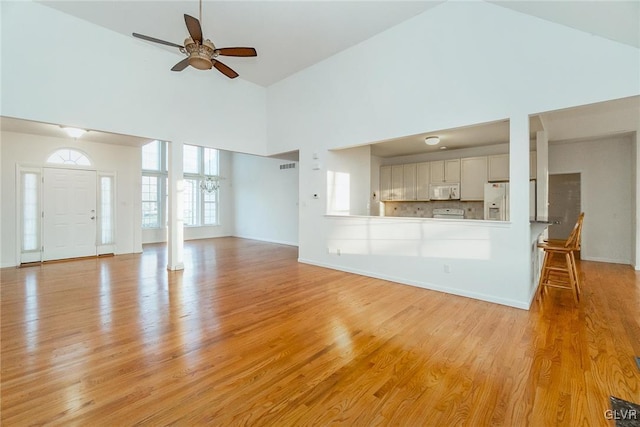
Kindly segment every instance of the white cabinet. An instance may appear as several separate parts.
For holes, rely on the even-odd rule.
[[[391,168],[391,187],[390,200],[403,200],[404,186],[404,170],[403,165],[392,165]]]
[[[489,181],[509,181],[509,153],[505,154],[416,163],[384,166],[380,167],[380,201],[430,201],[429,188],[430,183],[460,183],[460,199],[464,201],[480,201],[484,199],[484,184]],[[532,151],[530,155],[530,179],[536,179],[536,152]]]
[[[416,200],[416,164],[407,164],[405,165],[382,166],[380,170],[380,201]]]
[[[475,157],[471,158],[465,158],[461,159],[460,199],[463,201],[482,201],[484,198],[484,185],[487,181],[487,157]]]
[[[416,200],[416,163],[412,164],[407,164],[403,165],[403,200]]]
[[[420,200],[424,201],[429,200],[429,194],[430,172],[430,162],[423,162],[416,165],[416,200]]]
[[[430,183],[460,183],[460,159],[449,159],[451,160],[435,161],[430,162]]]
[[[500,155],[496,155],[488,156],[488,181],[509,181],[509,154],[502,154]]]
[[[391,186],[392,188],[391,179],[391,166],[382,166],[380,169],[380,201],[386,201],[391,200]]]
[[[530,161],[529,166],[530,176],[530,180],[535,179],[536,179],[537,173],[537,152],[533,151],[531,152],[530,153]]]

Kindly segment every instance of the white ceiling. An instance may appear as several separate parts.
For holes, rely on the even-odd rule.
[[[263,86],[268,86],[444,2],[435,0],[387,1],[302,0],[294,1],[223,1],[203,0],[202,23],[204,36],[211,39],[218,47],[247,46],[256,47],[258,58],[224,58],[224,62],[239,73],[241,78]],[[42,0],[45,5],[130,37],[137,43],[150,43],[132,38],[130,33],[135,32],[182,45],[187,33],[183,17],[184,13],[198,17],[199,2],[192,0],[171,1],[155,0],[132,1],[126,0],[92,1]],[[640,4],[639,0],[625,1],[491,1],[491,3],[640,48]],[[175,53],[177,62],[183,58],[178,49],[151,43],[159,49],[165,49]],[[167,63],[167,73],[175,63]]]
[[[202,24],[204,38],[210,38],[217,47],[245,46],[256,47],[258,58],[219,58],[226,64],[239,73],[241,78],[266,87],[431,8],[444,1],[216,1],[204,0],[202,8]],[[135,32],[181,45],[188,35],[183,14],[199,17],[199,2],[191,0],[171,1],[127,1],[123,0],[89,1],[44,0],[43,4],[132,38],[137,43],[148,43],[176,54],[175,62],[167,63],[166,72],[184,56],[176,48],[134,39],[131,34]],[[197,72],[191,68],[184,72]]]
[[[495,1],[489,0],[489,2],[507,8],[599,36],[640,48],[640,0],[613,0],[587,1],[583,0],[545,1],[510,0]]]
[[[225,63],[236,70],[242,78],[263,86],[268,86],[442,3],[434,0],[388,1],[299,0],[295,1],[222,1],[204,0],[202,23],[205,37],[211,38],[218,47],[237,46],[252,46],[258,50],[258,58],[224,58]],[[198,1],[129,0],[89,1],[44,0],[40,3],[132,38],[132,43],[147,43],[174,53],[176,63],[183,58],[177,49],[136,39],[130,35],[135,32],[181,44],[187,34],[183,18],[185,13],[198,17]],[[512,1],[489,1],[496,5],[640,48],[640,1]],[[544,125],[552,141],[581,139],[638,130],[640,97],[542,114],[531,119],[532,135]],[[374,154],[386,157],[425,152],[424,136],[437,133],[449,149],[508,142],[508,123],[504,121],[450,130],[432,130],[428,133],[381,142],[373,147]],[[59,126],[1,118],[2,130],[53,136],[64,136]],[[95,131],[82,136],[83,140],[129,145],[140,145],[150,140]],[[297,153],[285,153],[288,158],[295,159]],[[173,64],[167,63],[167,73]]]

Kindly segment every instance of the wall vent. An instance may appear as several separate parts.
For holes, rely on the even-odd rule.
[[[285,164],[282,164],[279,166],[280,170],[288,169],[292,169],[296,167],[296,163],[289,163]]]

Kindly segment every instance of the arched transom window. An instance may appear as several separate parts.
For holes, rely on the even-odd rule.
[[[73,165],[82,166],[90,166],[91,162],[86,155],[79,151],[72,149],[66,148],[62,148],[64,149],[59,149],[49,156],[46,163],[61,164]]]

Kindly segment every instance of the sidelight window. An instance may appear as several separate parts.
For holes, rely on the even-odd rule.
[[[40,219],[41,213],[39,192],[40,194],[40,188],[41,176],[39,172],[27,172],[23,171],[21,175],[22,228],[22,252],[36,251],[40,251]]]
[[[101,175],[99,178],[99,223],[99,230],[98,234],[99,238],[99,243],[102,245],[109,245],[115,243],[114,230],[115,217],[114,212],[114,176],[110,175]]]

